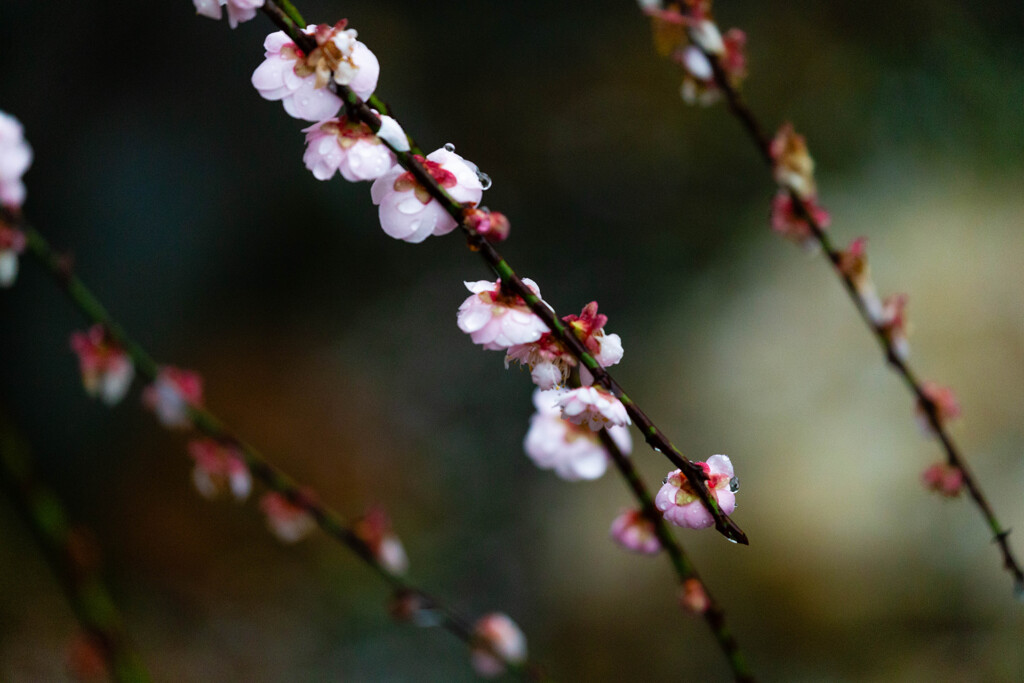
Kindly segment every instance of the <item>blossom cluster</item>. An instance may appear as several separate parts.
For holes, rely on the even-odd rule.
[[[379,61],[344,19],[334,25],[309,25],[303,32],[315,40],[316,48],[306,54],[283,30],[270,34],[264,42],[265,58],[252,75],[252,84],[263,98],[281,102],[288,115],[314,123],[303,130],[307,138],[303,162],[318,180],[330,180],[336,173],[349,182],[371,181],[371,199],[379,208],[379,219],[384,232],[394,238],[413,243],[452,232],[459,223],[413,172],[400,165],[396,153],[410,152],[409,140],[395,118],[374,112],[380,122],[377,131],[365,122],[353,118],[343,98],[338,94],[340,85],[365,102],[374,94],[380,72]],[[461,221],[471,229],[496,241],[508,235],[508,218],[479,206],[485,188],[477,167],[454,152],[449,144],[425,156],[411,155],[417,165],[462,209]],[[230,16],[232,0],[227,0]]]
[[[641,0],[639,4],[645,13],[651,18],[655,47],[662,56],[669,57],[683,69],[684,77],[679,92],[686,103],[707,106],[721,100],[721,90],[716,79],[715,68],[711,60],[715,60],[731,87],[738,88],[747,76],[746,43],[747,39],[744,31],[734,27],[722,34],[713,20],[710,0],[686,0],[682,3],[671,3],[666,6],[659,0]]]
[[[548,327],[523,298],[505,290],[500,279],[494,282],[482,281],[464,283],[471,294],[459,307],[457,321],[459,328],[485,349],[506,351],[506,368],[512,360],[530,368],[532,378],[537,387],[534,397],[536,411],[524,443],[527,454],[539,467],[552,470],[567,480],[595,479],[603,474],[607,465],[607,457],[596,433],[604,427],[624,452],[629,452],[632,444],[626,427],[631,421],[620,400],[602,387],[592,385],[593,377],[580,367],[578,387],[567,387],[571,372],[578,364],[576,359],[551,332]],[[622,345],[618,335],[605,333],[606,316],[597,313],[597,302],[592,302],[578,315],[567,316],[562,320],[600,364],[612,365],[622,358]],[[525,277],[522,284],[545,306],[537,283]]]

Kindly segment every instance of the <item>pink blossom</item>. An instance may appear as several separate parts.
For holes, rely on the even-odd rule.
[[[516,345],[537,341],[548,329],[545,323],[530,309],[522,298],[516,295],[509,295],[502,291],[500,279],[492,283],[488,281],[464,282],[465,286],[473,294],[460,305],[457,316],[457,322],[460,329],[471,336],[471,340],[489,350],[502,350]],[[541,294],[536,283],[527,277],[521,281],[540,299]]]
[[[351,121],[344,116],[315,124],[305,129],[307,148],[303,158],[305,165],[318,180],[329,180],[337,171],[348,181],[374,180],[389,171],[395,163],[394,155],[371,130],[365,123]]]
[[[885,336],[894,355],[901,360],[906,361],[909,356],[909,342],[908,338],[909,328],[906,312],[908,298],[907,294],[896,294],[886,298],[882,306],[880,317],[875,321],[883,335]]]
[[[506,240],[510,231],[510,223],[507,217],[502,213],[485,209],[473,208],[466,208],[463,213],[465,225],[474,231],[486,237],[493,242],[500,242]]]
[[[770,146],[770,154],[774,163],[774,176],[777,183],[783,188],[791,190],[800,198],[806,200],[816,197],[817,192],[813,174],[814,170],[814,162],[809,154],[804,137],[796,133],[791,123],[785,123],[778,131]]]
[[[26,246],[26,239],[23,232],[0,221],[0,287],[9,287],[13,285],[17,277],[19,266],[18,256],[23,252]]]
[[[524,440],[524,450],[537,467],[552,470],[560,477],[568,481],[593,480],[602,476],[607,469],[608,455],[597,434],[587,427],[571,423],[562,418],[557,404],[562,392],[536,389],[533,396],[536,412],[531,418],[529,430]],[[632,442],[628,428],[613,426],[607,431],[624,455],[632,451]]]
[[[622,547],[628,550],[642,554],[650,555],[657,554],[661,549],[661,544],[656,534],[654,526],[640,510],[633,509],[625,511],[613,520],[610,530],[611,537]]]
[[[24,139],[22,124],[14,117],[0,110],[0,205],[12,210],[20,208],[25,199],[26,192],[22,177],[32,163],[33,156],[32,149]]]
[[[930,466],[922,473],[922,481],[926,488],[948,497],[958,497],[964,488],[964,473],[960,468],[941,461]]]
[[[226,5],[230,28],[235,28],[238,24],[249,20],[255,17],[257,10],[263,6],[265,0],[193,0],[197,14],[217,20],[221,18],[221,7]]]
[[[574,424],[587,426],[593,431],[597,431],[604,427],[630,425],[631,421],[624,406],[618,398],[602,387],[586,386],[573,389],[563,393],[559,398],[557,404],[561,409],[563,418]]]
[[[458,224],[439,202],[431,196],[426,188],[417,181],[411,173],[396,165],[387,173],[377,179],[371,189],[371,197],[374,204],[379,206],[379,216],[382,228],[391,237],[413,243],[421,242],[431,235],[444,235],[455,229]],[[416,154],[415,159],[420,162],[439,185],[457,202],[474,205],[482,199],[483,188],[475,169],[459,155],[442,147],[424,158]]]
[[[948,421],[960,417],[961,413],[961,408],[952,389],[941,386],[931,381],[925,381],[922,386],[922,391],[925,400],[918,400],[915,410],[915,416],[922,433],[929,435],[933,434],[934,430],[928,417],[929,409],[925,404],[926,400],[934,410],[934,414],[940,426],[944,426]]]
[[[160,371],[155,381],[144,389],[142,398],[145,406],[154,411],[159,421],[165,426],[171,428],[187,428],[191,426],[189,410],[193,406],[202,406],[203,385],[202,378],[198,373],[165,365]]]
[[[115,341],[110,338],[105,327],[97,324],[85,332],[76,332],[71,335],[70,344],[71,348],[78,357],[84,389],[89,396],[101,399],[106,405],[113,405],[119,402],[127,392],[134,377],[134,366],[130,357]]]
[[[701,529],[714,525],[714,518],[705,507],[685,476],[678,469],[669,473],[655,500],[656,507],[664,513],[665,520],[684,528]],[[725,515],[731,514],[735,508],[735,494],[736,486],[733,467],[727,455],[714,455],[706,462],[694,463],[703,469],[707,477],[707,486]]]
[[[354,533],[365,545],[371,554],[382,567],[392,574],[399,575],[406,573],[408,566],[408,559],[400,539],[394,534],[391,521],[385,510],[377,505],[369,509],[364,516],[356,520],[352,525]]]
[[[276,491],[265,493],[261,499],[259,505],[266,517],[268,529],[284,543],[293,543],[299,541],[313,531],[316,526],[315,520],[305,508],[295,504]]]
[[[507,664],[520,664],[526,661],[527,652],[525,636],[516,624],[507,615],[500,613],[492,613],[483,617],[474,625],[471,658],[472,665],[477,674],[483,677],[495,677],[504,672]]]
[[[265,60],[253,73],[252,83],[265,100],[281,100],[286,112],[293,117],[310,121],[321,121],[334,117],[344,102],[327,87],[331,82],[347,86],[364,101],[375,91],[379,72],[379,64],[376,57],[363,43],[357,40],[355,29],[346,29],[344,20],[333,27],[327,25],[309,26],[303,32],[316,38],[317,46],[308,56],[282,31],[269,34],[264,42]]]
[[[699,579],[693,578],[689,578],[685,580],[680,592],[679,600],[681,605],[687,610],[695,614],[702,614],[706,612],[710,606],[710,599],[705,590],[703,585]]]
[[[771,209],[771,227],[775,233],[800,245],[807,249],[816,249],[818,244],[810,225],[800,212],[789,191],[781,188],[773,199]],[[823,229],[829,227],[831,220],[829,212],[817,204],[816,198],[812,197],[804,200],[804,205],[817,226]]]
[[[209,438],[191,440],[188,444],[188,453],[194,462],[193,483],[200,494],[209,499],[214,499],[222,493],[229,490],[237,501],[241,501],[247,498],[251,490],[252,484],[251,474],[238,447],[232,444],[225,444]]]

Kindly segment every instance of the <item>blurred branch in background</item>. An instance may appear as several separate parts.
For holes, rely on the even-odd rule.
[[[107,676],[122,683],[144,683],[150,679],[145,667],[133,648],[124,627],[122,618],[101,577],[101,560],[99,550],[90,529],[71,523],[57,494],[40,482],[33,470],[30,447],[0,407],[0,480],[6,493],[20,512],[61,587],[84,633],[72,643],[69,654],[72,673],[84,680],[96,680]]]
[[[1024,600],[1024,572],[1009,543],[1010,530],[1001,524],[945,424],[960,411],[950,392],[920,379],[907,362],[904,310],[905,298],[896,298],[882,305],[871,282],[861,239],[845,251],[835,247],[825,229],[831,218],[818,204],[811,159],[802,136],[796,135],[787,123],[772,140],[739,91],[739,85],[746,76],[745,33],[733,28],[722,37],[711,16],[711,0],[687,0],[684,4],[656,1],[639,3],[651,18],[655,42],[661,53],[674,59],[684,72],[683,97],[691,103],[712,104],[723,95],[729,109],[749,135],[761,157],[772,170],[781,192],[773,206],[773,229],[796,241],[815,243],[825,255],[862,318],[879,343],[888,362],[916,398],[918,411],[939,441],[952,471],[938,471],[925,477],[942,480],[928,483],[948,495],[956,495],[963,486],[979,509],[1002,554],[1004,568],[1013,576],[1016,598]]]
[[[390,546],[380,543],[379,531],[358,523],[349,524],[342,516],[321,502],[312,488],[298,484],[253,447],[237,437],[220,419],[197,401],[179,397],[171,398],[185,413],[185,419],[177,424],[169,423],[158,407],[154,407],[165,426],[195,428],[221,444],[233,446],[244,459],[246,468],[270,489],[284,498],[287,504],[265,496],[262,506],[272,529],[286,542],[297,540],[307,532],[306,526],[296,512],[307,514],[327,535],[352,551],[394,589],[396,603],[392,611],[395,616],[422,626],[440,626],[466,643],[474,653],[495,657],[517,675],[530,680],[543,680],[545,676],[540,668],[526,661],[525,652],[506,654],[471,622],[436,598],[416,587],[400,576],[405,571],[404,552],[401,561],[395,562],[388,554]],[[28,252],[46,269],[80,311],[91,323],[102,327],[112,349],[120,349],[130,357],[139,374],[158,386],[166,368],[155,362],[148,352],[130,337],[73,271],[70,260],[53,251],[42,235],[25,221],[23,217],[0,208],[3,220],[26,235]],[[166,394],[164,388],[157,388],[156,394]]]

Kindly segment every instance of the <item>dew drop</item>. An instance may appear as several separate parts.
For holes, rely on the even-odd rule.
[[[488,190],[492,185],[492,180],[488,174],[478,171],[477,172],[477,176],[481,184],[483,190]]]
[[[736,493],[739,489],[739,481],[737,477],[733,476],[730,480],[729,484],[731,492]]]
[[[451,143],[447,143],[443,146],[445,150],[451,153],[455,152],[455,145]]]

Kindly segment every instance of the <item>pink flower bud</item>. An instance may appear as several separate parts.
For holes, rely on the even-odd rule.
[[[410,623],[422,627],[431,627],[439,625],[443,621],[444,615],[420,593],[411,589],[402,588],[397,590],[388,605],[389,614],[397,621]]]
[[[666,520],[681,527],[696,529],[706,528],[714,525],[714,517],[703,505],[697,493],[691,486],[687,478],[678,469],[669,473],[655,500],[656,507],[662,511]],[[694,463],[703,468],[707,477],[707,487],[725,515],[729,515],[735,510],[735,492],[738,488],[730,459],[724,455],[714,455],[706,462]]]
[[[209,499],[213,499],[229,490],[237,501],[241,501],[247,498],[251,490],[252,484],[251,476],[242,454],[237,446],[219,443],[211,438],[191,440],[188,444],[188,452],[194,462],[193,483],[200,494]]]
[[[688,578],[684,583],[680,592],[680,604],[688,611],[695,614],[702,614],[706,612],[710,606],[710,600],[706,592],[702,583],[696,578]]]
[[[800,245],[807,249],[815,249],[818,245],[810,225],[799,211],[788,190],[781,189],[772,200],[771,213],[771,227],[775,233]],[[829,212],[817,204],[816,198],[811,197],[804,200],[804,204],[814,222],[821,228],[827,228],[831,221]]]
[[[479,676],[491,678],[497,676],[504,672],[507,664],[519,664],[525,662],[527,654],[525,636],[516,624],[507,616],[501,613],[491,613],[478,620],[474,627],[471,657],[472,666]]]
[[[654,526],[641,510],[626,510],[613,520],[610,531],[611,537],[622,547],[628,550],[642,554],[650,555],[657,554],[661,549],[661,544],[656,534]]]
[[[943,427],[947,421],[961,417],[961,408],[952,389],[942,386],[930,381],[925,381],[921,387],[926,401],[934,408],[934,413],[938,423]],[[915,414],[920,430],[926,435],[934,434],[934,430],[928,417],[929,409],[924,400],[919,400],[916,406]]]
[[[906,361],[909,356],[909,326],[906,313],[908,298],[907,294],[896,294],[886,298],[882,306],[881,314],[876,323],[887,340],[890,347],[897,358]]]
[[[578,388],[562,393],[557,404],[561,409],[563,418],[573,424],[589,426],[592,431],[597,431],[604,427],[618,426],[624,427],[632,423],[627,412],[619,399],[602,387],[589,386]]]
[[[165,365],[160,371],[155,381],[144,389],[142,398],[144,405],[155,413],[159,421],[166,427],[183,429],[191,426],[189,411],[190,406],[201,406],[203,393],[203,381],[198,373]]]
[[[504,350],[519,344],[526,344],[539,340],[544,333],[549,331],[545,323],[530,309],[522,298],[516,295],[508,295],[502,291],[500,279],[492,283],[488,281],[464,282],[465,286],[472,294],[459,307],[457,321],[460,330],[470,335],[473,342],[481,345],[487,350]],[[539,298],[541,293],[536,283],[528,278],[522,278],[525,286]]]
[[[554,471],[557,476],[568,481],[593,480],[602,476],[607,469],[608,455],[597,434],[587,427],[574,424],[563,419],[557,404],[561,391],[543,391],[536,389],[533,396],[536,412],[531,418],[529,430],[524,440],[524,450],[537,467]],[[609,434],[624,454],[630,454],[632,443],[628,428],[622,427],[610,427]]]
[[[964,488],[964,474],[961,469],[943,462],[930,465],[922,474],[922,481],[927,489],[937,492],[948,497],[958,497]]]
[[[343,101],[328,88],[329,82],[347,86],[364,101],[375,91],[380,68],[376,56],[357,38],[354,29],[346,29],[344,20],[332,27],[327,25],[309,26],[303,32],[316,38],[317,46],[308,56],[302,52],[282,30],[268,35],[264,43],[265,61],[253,72],[252,83],[265,100],[281,100],[287,113],[293,117],[310,121],[323,121],[334,116],[342,106]]]
[[[871,279],[870,270],[866,254],[866,238],[861,237],[856,239],[844,250],[840,252],[837,267],[840,272],[851,281],[870,319],[877,324],[883,320],[884,308]]]
[[[113,405],[119,402],[127,392],[134,377],[134,367],[131,359],[123,349],[110,339],[105,328],[98,323],[85,332],[76,332],[71,335],[70,342],[71,348],[78,357],[83,386],[87,394],[94,398],[100,398],[106,405]]]
[[[370,129],[367,125],[359,122],[350,122],[346,116],[315,124],[305,129],[307,148],[302,161],[318,180],[329,180],[337,171],[348,181],[374,180],[389,171],[395,164],[395,156]]]
[[[796,133],[791,123],[785,123],[778,131],[770,146],[770,153],[774,163],[774,176],[777,183],[783,188],[792,190],[798,197],[805,200],[815,198],[817,191],[813,175],[815,163],[809,154],[804,137]]]
[[[299,541],[315,529],[316,523],[314,519],[306,509],[293,503],[280,493],[271,491],[265,494],[261,499],[259,504],[266,517],[268,529],[284,543],[293,543]]]
[[[392,574],[401,576],[408,570],[408,560],[401,541],[393,532],[390,518],[382,507],[375,507],[369,509],[365,515],[353,523],[353,530],[355,534],[364,544],[379,564]]]
[[[26,244],[25,235],[19,230],[0,221],[0,287],[10,287],[16,279],[19,266],[18,256],[24,251]]]
[[[464,209],[464,223],[472,230],[486,237],[493,242],[501,242],[508,237],[510,230],[510,223],[506,216],[499,212],[492,212],[485,209],[473,208]]]
[[[16,118],[0,110],[0,205],[12,210],[20,208],[25,199],[26,192],[22,177],[32,163],[33,155],[32,150],[24,138],[22,125]]]
[[[411,173],[397,165],[377,179],[371,188],[371,197],[374,204],[379,206],[379,217],[382,228],[389,236],[412,243],[420,243],[433,234],[439,236],[449,233],[457,227],[457,222]],[[475,169],[459,155],[442,147],[425,157],[415,156],[437,183],[457,202],[474,205],[482,199],[483,188]]]

